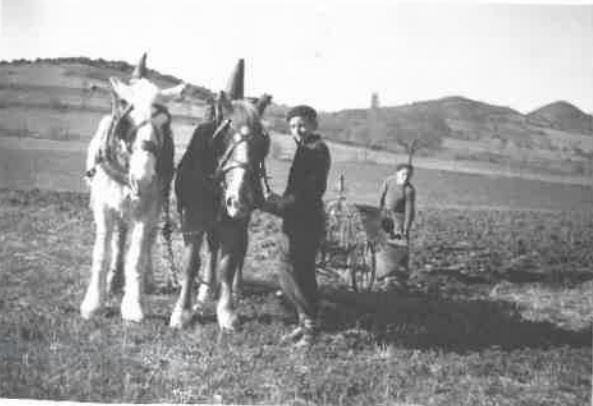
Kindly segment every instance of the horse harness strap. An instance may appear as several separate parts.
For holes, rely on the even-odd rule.
[[[242,136],[240,139],[230,145],[225,152],[220,161],[215,171],[215,177],[218,177],[228,172],[233,169],[242,168],[247,170],[251,169],[249,163],[236,161],[236,160],[231,161],[231,157],[233,153],[239,144],[243,142],[248,142],[248,138],[246,136]],[[232,162],[232,165],[227,166],[228,162]]]
[[[219,181],[222,180],[224,175],[228,172],[235,169],[240,168],[250,172],[255,168],[247,162],[242,162],[234,160],[231,161],[231,157],[234,151],[240,143],[249,141],[250,136],[241,134],[241,137],[230,145],[226,150],[223,156],[220,160],[214,173],[213,178]],[[268,180],[265,164],[262,159],[259,164],[257,176],[262,179],[266,190],[269,194],[271,190]],[[225,120],[217,129],[214,133],[213,138],[231,126],[230,120]],[[226,165],[230,162],[233,162],[229,165]]]
[[[230,128],[234,130],[233,133],[242,135],[239,139],[235,141],[227,148],[219,161],[217,166],[213,174],[213,179],[220,180],[222,176],[231,170],[238,168],[242,168],[249,171],[252,167],[246,162],[233,161],[233,165],[225,166],[231,161],[231,157],[238,145],[244,142],[248,142],[251,136],[242,134],[234,129],[232,125],[232,120],[228,119],[223,120],[217,116],[216,123],[220,122],[211,137],[211,141],[215,140],[222,134],[228,131]]]
[[[248,162],[243,162],[232,159],[232,156],[238,145],[244,142],[249,142],[252,137],[251,135],[242,133],[233,128],[232,122],[229,118],[223,120],[221,115],[216,114],[215,122],[218,124],[210,139],[212,142],[232,128],[234,136],[239,133],[240,137],[230,144],[224,152],[217,165],[211,177],[218,184],[221,189],[225,189],[224,180],[224,175],[229,172],[235,169],[243,169],[248,172],[255,171],[259,179],[263,179],[264,186],[268,194],[271,190],[263,159],[257,163],[259,163],[258,167],[255,167]],[[224,210],[221,203],[217,215],[218,219],[222,218]],[[222,200],[222,194],[217,197]]]
[[[116,135],[126,144],[126,151],[129,155],[132,151],[132,140],[139,129],[147,125],[151,125],[156,135],[157,142],[149,141],[143,141],[140,148],[152,154],[158,159],[160,151],[164,144],[166,134],[151,120],[155,117],[161,114],[165,114],[167,118],[165,125],[169,124],[171,120],[171,115],[164,106],[156,104],[154,106],[157,111],[152,114],[150,119],[147,119],[136,125],[130,128],[122,135],[120,129],[122,121],[126,118],[133,109],[132,105],[128,106],[121,115],[112,114],[112,118],[105,141],[101,147],[95,162],[95,166],[86,171],[84,175],[88,178],[92,178],[96,172],[96,166],[100,165],[106,169],[105,161],[110,161],[111,165],[116,165],[120,171],[127,171],[127,165],[122,166],[113,155],[113,148]],[[129,181],[110,170],[106,170],[107,174],[119,183],[129,187]]]
[[[230,119],[226,119],[219,124],[213,134],[211,138],[214,140],[221,134],[227,130],[231,125],[231,121]]]
[[[166,125],[170,123],[171,119],[171,115],[164,106],[156,104],[153,106],[158,110],[151,115],[150,119],[147,119],[129,129],[123,137],[122,137],[126,143],[129,152],[131,152],[131,142],[139,129],[147,125],[152,126],[157,138],[157,142],[149,141],[144,141],[140,147],[144,150],[151,153],[158,158],[159,152],[163,145],[165,136],[162,130],[151,120],[161,114],[165,114],[167,118]]]

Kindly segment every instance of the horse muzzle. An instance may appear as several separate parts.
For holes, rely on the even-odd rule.
[[[225,199],[225,204],[226,212],[229,218],[234,219],[241,219],[247,217],[250,213],[252,209],[250,205],[245,203],[239,196],[233,195],[228,195]]]

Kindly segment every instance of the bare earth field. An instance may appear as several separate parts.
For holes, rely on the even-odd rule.
[[[418,169],[415,179],[420,207],[413,235],[412,285],[404,291],[357,293],[350,291],[342,281],[321,279],[324,330],[319,343],[306,353],[277,344],[295,316],[275,295],[278,219],[256,211],[251,224],[251,240],[245,272],[248,283],[239,305],[243,328],[237,334],[220,336],[213,312],[197,319],[187,331],[171,331],[166,324],[176,295],[162,290],[147,297],[148,319],[140,325],[123,324],[119,317],[117,297],[111,301],[102,315],[86,323],[77,314],[90,271],[93,225],[81,177],[83,151],[54,151],[42,148],[29,150],[0,149],[1,189],[0,199],[0,397],[108,402],[135,402],[351,405],[372,404],[473,405],[588,405],[591,394],[593,304],[593,213],[590,187],[507,178],[500,178]],[[346,173],[352,202],[374,203],[381,178],[391,170],[386,166],[336,162],[331,175],[333,183],[340,172]],[[271,161],[274,188],[280,190],[288,168],[286,162]],[[162,284],[166,268],[161,245],[156,251],[157,281]],[[15,191],[36,186],[48,189],[73,190],[77,192]],[[179,234],[175,234],[175,253],[179,260]]]

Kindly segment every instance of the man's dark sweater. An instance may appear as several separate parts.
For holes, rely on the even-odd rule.
[[[285,191],[278,205],[278,211],[284,220],[283,229],[285,233],[301,230],[313,233],[322,231],[324,226],[323,197],[327,187],[327,181],[331,160],[328,148],[319,135],[314,134],[298,144],[289,175]]]

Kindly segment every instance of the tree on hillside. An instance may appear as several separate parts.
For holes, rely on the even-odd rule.
[[[409,111],[385,116],[384,120],[388,137],[409,153],[412,143],[416,140],[415,151],[422,149],[439,149],[442,144],[443,138],[451,135],[451,129],[440,115],[434,113],[423,111]]]

